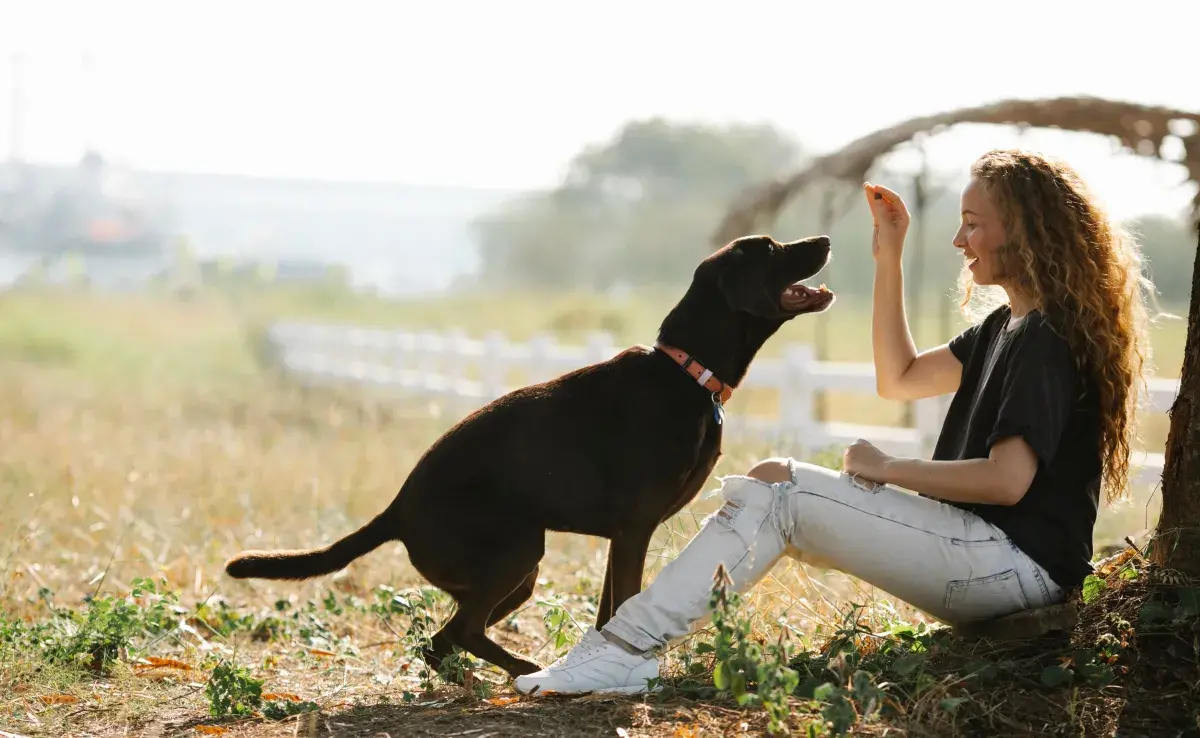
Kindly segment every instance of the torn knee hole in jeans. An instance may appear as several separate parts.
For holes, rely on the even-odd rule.
[[[724,527],[731,528],[740,513],[744,508],[744,504],[737,500],[727,500],[724,505],[713,514],[713,519]]]
[[[711,522],[739,536],[747,547],[751,547],[764,525],[771,525],[777,534],[787,537],[783,523],[786,518],[783,507],[786,497],[782,488],[789,483],[770,484],[749,477],[733,479],[741,482],[731,491],[723,484],[719,491],[725,499],[723,506],[709,516],[706,523]]]

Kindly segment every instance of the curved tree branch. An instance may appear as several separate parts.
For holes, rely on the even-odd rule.
[[[1064,97],[1039,100],[1010,100],[916,118],[862,137],[839,150],[814,160],[805,168],[784,179],[758,185],[743,193],[727,212],[713,236],[713,245],[720,246],[740,236],[752,233],[774,220],[787,202],[810,184],[821,179],[842,180],[856,185],[861,183],[876,159],[921,133],[935,135],[959,123],[1007,124],[1023,127],[1054,128],[1116,137],[1124,147],[1140,155],[1161,159],[1161,143],[1172,134],[1172,121],[1191,121],[1192,131],[1182,137],[1185,156],[1179,162],[1187,168],[1189,180],[1200,184],[1200,113],[1090,97]],[[1200,194],[1199,190],[1193,201],[1193,211],[1200,214]]]

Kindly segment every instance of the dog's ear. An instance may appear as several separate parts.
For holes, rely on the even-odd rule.
[[[718,288],[731,309],[738,312],[753,313],[755,304],[762,289],[761,280],[762,276],[754,267],[752,257],[740,249],[734,248],[731,252],[717,280]]]

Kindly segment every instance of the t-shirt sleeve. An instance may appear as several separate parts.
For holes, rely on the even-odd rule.
[[[1015,436],[1022,436],[1044,465],[1054,458],[1072,409],[1076,376],[1073,360],[1068,343],[1044,323],[1032,323],[1025,326],[1020,336],[1015,337],[1006,364],[997,418],[986,445],[988,449],[1003,439]]]
[[[955,357],[964,365],[967,363],[982,327],[982,323],[975,323],[953,338],[949,341],[948,346]]]

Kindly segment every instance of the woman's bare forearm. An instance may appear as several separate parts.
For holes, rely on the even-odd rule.
[[[873,291],[872,342],[877,391],[881,397],[896,397],[901,378],[917,356],[917,352],[907,320],[904,303],[902,267],[899,259],[877,258],[876,263]]]
[[[949,502],[1013,505],[1022,498],[1028,485],[995,459],[987,458],[946,461],[934,461],[910,458],[892,458],[886,462],[883,477],[885,482]]]

